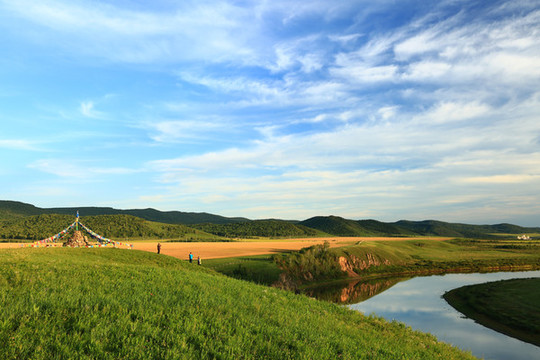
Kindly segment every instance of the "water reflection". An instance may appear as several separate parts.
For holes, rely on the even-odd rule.
[[[433,334],[440,340],[470,351],[476,356],[490,360],[522,360],[540,359],[540,348],[536,346],[510,337],[485,327],[465,317],[448,304],[442,297],[445,292],[462,286],[514,278],[540,277],[540,271],[520,272],[476,273],[439,275],[411,278],[390,278],[371,280],[366,282],[354,281],[328,284],[324,286],[310,288],[303,291],[308,295],[323,300],[346,304],[351,308],[367,314],[374,313],[389,320],[397,320],[410,326],[414,329]]]
[[[529,272],[514,272],[475,274],[449,274],[441,276],[418,277],[410,280],[398,283],[386,291],[365,301],[349,306],[354,309],[368,314],[374,313],[389,320],[394,319],[405,323],[415,329],[434,334],[438,339],[455,345],[465,350],[470,350],[475,356],[498,360],[509,359],[540,359],[540,348],[534,345],[526,343],[499,333],[474,322],[473,320],[466,318],[449,305],[441,296],[447,291],[461,286],[514,278],[540,277],[540,270]]]
[[[354,280],[335,282],[323,285],[319,285],[314,287],[303,289],[302,292],[311,297],[330,302],[345,304],[352,304],[364,301],[390,288],[401,281],[409,280],[411,277],[404,277],[400,278],[384,278],[365,281],[359,280]]]

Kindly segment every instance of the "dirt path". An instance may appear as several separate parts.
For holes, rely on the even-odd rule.
[[[161,253],[167,255],[187,260],[189,252],[193,253],[195,259],[199,256],[203,259],[234,257],[279,253],[284,251],[297,250],[317,244],[321,244],[328,240],[331,247],[336,247],[350,245],[362,241],[396,241],[411,240],[415,238],[378,237],[333,237],[329,238],[310,238],[268,241],[215,242],[162,242]],[[133,242],[134,249],[152,252],[156,252],[158,241],[150,241],[146,242]],[[0,243],[0,249],[5,248],[17,248],[21,245],[17,243]],[[449,238],[429,238],[423,237],[418,239],[444,240]]]

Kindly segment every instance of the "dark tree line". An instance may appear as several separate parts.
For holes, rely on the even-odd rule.
[[[300,225],[296,225],[287,221],[271,220],[258,220],[246,222],[225,224],[202,224],[194,225],[193,227],[212,234],[224,237],[231,238],[269,237],[308,237],[320,235],[319,231]]]
[[[158,223],[147,221],[143,219],[128,215],[102,215],[96,216],[81,217],[79,221],[98,234],[105,237],[115,239],[131,238],[132,239],[142,238],[149,239],[175,239],[187,237],[197,231],[184,225],[166,224]],[[55,235],[73,223],[75,219],[75,216],[51,214],[47,215],[30,216],[18,219],[0,221],[0,239],[29,240],[40,240]]]

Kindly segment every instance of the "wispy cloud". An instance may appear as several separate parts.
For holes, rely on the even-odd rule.
[[[38,142],[28,140],[24,139],[0,139],[0,148],[15,150],[20,150],[39,151],[43,151]]]
[[[83,116],[90,118],[99,118],[103,117],[103,114],[96,110],[95,107],[95,103],[92,101],[84,101],[80,103],[80,111]]]
[[[28,167],[34,169],[57,176],[61,178],[68,179],[91,181],[98,179],[103,176],[118,175],[126,175],[133,174],[143,171],[140,169],[134,169],[122,167],[97,167],[85,164],[87,161],[75,159],[39,159],[28,165]]]
[[[220,136],[227,132],[233,131],[234,125],[227,122],[214,119],[194,119],[190,120],[171,120],[159,121],[153,120],[145,123],[143,127],[151,129],[152,133],[150,136],[152,140],[161,143],[188,142],[198,142],[203,141]]]
[[[82,1],[76,4],[62,1],[50,1],[46,3],[36,3],[29,1],[21,1],[16,3],[3,1],[2,8],[16,17],[56,33],[56,42],[47,45],[62,48],[66,46],[85,54],[117,61],[137,62],[164,61],[187,59],[211,58],[224,60],[249,55],[249,50],[242,45],[243,36],[229,37],[231,30],[241,34],[241,24],[245,11],[241,8],[226,3],[212,4],[203,3],[187,4],[172,11],[156,11],[149,8],[138,11],[108,4]],[[187,47],[191,51],[184,51]],[[38,34],[32,36],[39,38]]]
[[[498,208],[518,216],[524,206],[536,208],[540,155],[540,91],[540,11],[535,1],[500,1],[477,3],[445,0],[426,5],[419,1],[407,2],[408,12],[396,1],[265,1],[256,3],[219,1],[140,3],[54,0],[43,2],[0,0],[2,17],[0,37],[10,48],[2,64],[16,63],[34,69],[33,77],[20,70],[16,75],[25,81],[9,82],[3,92],[11,95],[9,105],[21,123],[4,134],[20,134],[25,129],[33,133],[27,139],[44,138],[59,153],[53,160],[31,155],[22,159],[29,172],[68,182],[85,179],[112,184],[120,179],[133,181],[134,195],[112,196],[125,204],[137,202],[238,215],[268,217],[289,214],[294,218],[328,212],[354,217],[367,216],[383,219],[441,214],[448,220],[471,217],[480,221],[484,213],[495,219]],[[16,150],[36,150],[38,143],[16,136],[4,135],[0,148]],[[40,113],[40,109],[67,109],[62,119]],[[45,65],[37,67],[25,54],[39,54]],[[118,94],[114,101],[98,92]],[[76,120],[76,130],[65,130]]]

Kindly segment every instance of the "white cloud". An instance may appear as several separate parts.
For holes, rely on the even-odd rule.
[[[397,106],[384,106],[376,109],[375,121],[359,122],[354,120],[365,115],[361,110],[327,113],[299,121],[317,124],[334,119],[346,119],[340,125],[322,132],[279,135],[279,129],[271,126],[262,139],[246,143],[242,146],[196,155],[155,161],[148,165],[162,175],[160,179],[179,197],[188,196],[195,198],[216,199],[215,204],[238,202],[239,211],[261,209],[257,204],[263,201],[267,204],[264,209],[294,207],[298,212],[306,215],[316,213],[318,209],[339,209],[342,214],[364,214],[380,218],[405,207],[410,208],[410,214],[422,218],[429,214],[445,216],[450,220],[459,218],[459,213],[452,210],[436,210],[440,205],[467,206],[467,199],[477,199],[476,207],[491,206],[499,209],[505,205],[490,205],[494,193],[511,194],[514,190],[506,185],[525,184],[519,191],[527,193],[535,186],[540,186],[540,180],[533,170],[540,168],[540,156],[537,140],[540,130],[537,114],[539,108],[538,96],[534,95],[524,101],[518,100],[494,107],[478,101],[460,102],[440,102],[413,116]],[[370,212],[351,204],[350,197],[359,204],[370,203]],[[317,194],[316,199],[306,200],[311,194]]]
[[[207,119],[203,120],[197,120],[187,120],[151,121],[146,122],[143,127],[151,129],[153,133],[151,136],[152,140],[159,142],[171,142],[198,141],[208,139],[216,135],[216,133],[223,133],[229,131],[231,131],[233,126],[225,122],[216,120],[211,121]]]
[[[95,109],[95,103],[92,101],[84,101],[80,103],[80,111],[83,116],[90,118],[99,118],[103,117],[103,114]]]
[[[249,49],[243,45],[245,25],[241,23],[245,16],[245,11],[241,8],[225,3],[208,3],[186,4],[172,11],[137,11],[103,3],[87,2],[74,3],[59,1],[51,1],[44,3],[37,3],[29,1],[3,3],[3,11],[11,13],[16,18],[23,19],[44,29],[48,35],[50,30],[55,33],[55,42],[47,42],[47,46],[59,47],[67,51],[77,51],[84,54],[116,61],[137,62],[163,61],[168,62],[180,59],[214,59],[218,61],[234,58],[238,59],[249,57]],[[39,33],[33,33],[34,38],[39,38]]]
[[[426,61],[420,61],[412,63],[408,66],[406,71],[403,75],[403,80],[422,81],[436,81],[447,78],[452,69],[452,65],[449,63],[441,61],[436,61],[428,60]]]
[[[361,84],[366,83],[390,81],[396,78],[398,67],[394,65],[376,66],[371,66],[359,63],[352,66],[349,66],[331,69],[331,74],[342,78],[352,82]]]
[[[500,175],[482,176],[463,178],[459,180],[466,183],[492,184],[515,184],[529,182],[540,183],[540,174],[533,175],[527,174],[506,174],[504,175]]]
[[[462,122],[488,115],[492,109],[488,106],[475,101],[473,102],[465,103],[447,102],[443,102],[435,105],[434,107],[418,116],[415,117],[415,121],[424,122],[424,123],[428,122],[434,124],[442,124],[456,122]]]
[[[110,175],[125,175],[137,173],[144,170],[138,169],[133,169],[122,167],[102,167],[84,166],[85,161],[80,161],[76,159],[39,159],[28,165],[29,168],[39,170],[39,171],[55,175],[61,178],[69,179],[90,181],[98,179],[103,176]]]
[[[2,148],[16,150],[43,151],[37,145],[37,143],[33,141],[22,139],[0,139],[0,148]]]

